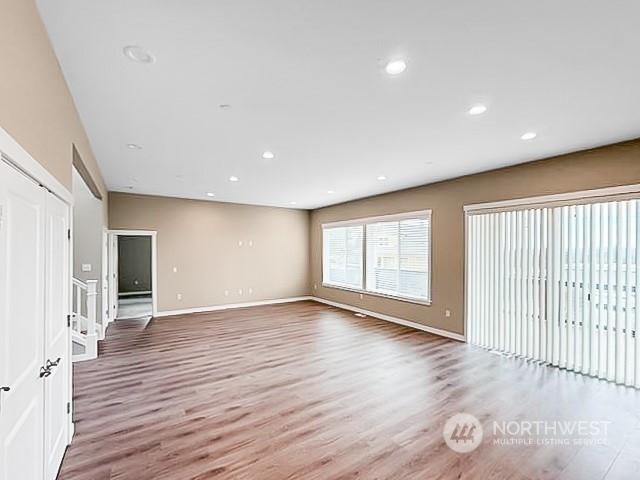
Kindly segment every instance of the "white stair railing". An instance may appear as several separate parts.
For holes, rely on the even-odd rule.
[[[73,355],[73,361],[79,361],[97,358],[97,342],[100,335],[101,325],[96,322],[97,280],[88,280],[84,282],[73,277],[73,310],[71,324],[73,342],[83,347],[85,352]]]

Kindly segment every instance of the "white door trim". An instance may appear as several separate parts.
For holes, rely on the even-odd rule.
[[[70,190],[52,175],[8,134],[9,133],[0,126],[0,152],[4,153],[5,160],[38,182],[69,205],[73,205],[73,196]]]
[[[101,255],[101,264],[102,264],[100,284],[102,288],[101,293],[102,297],[101,310],[102,326],[100,334],[100,340],[104,339],[108,325],[112,320],[110,315],[108,282],[109,276],[109,261],[108,263],[109,255],[108,256],[109,248],[109,237],[107,228],[103,228]]]
[[[156,317],[158,312],[157,305],[158,288],[157,279],[157,231],[149,230],[130,230],[110,229],[107,231],[111,239],[114,236],[150,236],[152,245],[151,250],[152,260],[151,258],[152,268],[152,316]],[[113,292],[113,279],[111,275],[109,277],[109,292]]]

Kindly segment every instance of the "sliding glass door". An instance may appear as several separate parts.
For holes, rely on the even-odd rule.
[[[467,220],[467,314],[468,340],[475,345],[544,362],[549,364],[631,386],[640,387],[640,309],[638,304],[640,223],[640,202],[636,199],[577,205],[566,205],[503,211],[469,212]]]

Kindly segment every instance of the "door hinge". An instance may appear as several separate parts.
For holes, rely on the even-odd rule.
[[[71,406],[70,402],[67,402],[67,414],[70,414],[71,410]]]
[[[71,316],[69,313],[67,316],[67,326],[70,327],[71,325]]]

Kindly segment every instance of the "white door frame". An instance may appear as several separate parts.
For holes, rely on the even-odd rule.
[[[100,281],[102,288],[101,294],[102,296],[101,313],[102,323],[101,336],[100,340],[104,338],[108,324],[113,320],[110,315],[109,300],[108,277],[109,279],[109,237],[107,228],[103,228],[102,243],[101,251],[102,277]]]
[[[107,231],[109,238],[109,243],[111,246],[111,239],[118,236],[151,236],[151,254],[152,276],[152,315],[154,318],[157,314],[157,295],[158,291],[157,276],[157,231],[149,230],[128,230],[110,229]],[[113,293],[115,293],[117,299],[117,292],[113,292],[115,288],[113,275],[109,275],[108,283],[109,299]],[[115,255],[110,255],[109,261],[110,265],[114,259]],[[114,318],[110,318],[110,322],[116,319]],[[109,310],[112,311],[111,304]],[[110,267],[109,272],[113,271]]]
[[[69,247],[69,261],[67,267],[68,288],[67,311],[70,316],[72,309],[73,252],[73,246],[72,242],[73,234],[73,208],[74,200],[72,192],[66,187],[36,160],[4,129],[0,126],[0,150],[4,159],[28,176],[34,179],[50,192],[60,198],[68,207],[70,236]],[[72,369],[72,349],[71,330],[69,327],[68,331],[66,364],[68,369],[69,387],[67,401],[70,406],[67,423],[67,443],[70,444],[74,433],[73,416]]]

